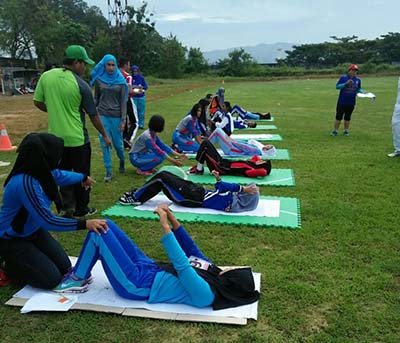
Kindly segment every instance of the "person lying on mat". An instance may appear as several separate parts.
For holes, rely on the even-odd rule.
[[[197,152],[203,139],[200,128],[199,123],[199,119],[202,114],[202,110],[201,105],[198,103],[192,107],[190,114],[186,116],[180,121],[172,135],[172,141],[177,147],[178,151],[193,152]]]
[[[145,301],[149,303],[180,303],[201,308],[211,306],[215,310],[235,307],[252,303],[258,300],[260,296],[259,292],[255,289],[253,274],[250,268],[241,268],[222,270],[206,257],[166,205],[162,205],[153,210],[159,217],[161,226],[164,234],[161,239],[163,246],[171,262],[167,263],[157,262],[145,255],[127,235],[111,220],[107,220],[108,230],[99,234],[89,233],[86,238],[76,264],[71,272],[53,291],[60,292],[83,292],[87,290],[91,271],[97,260],[101,260],[105,273],[111,285],[118,295],[128,299]]]
[[[232,117],[234,129],[241,129],[256,128],[257,124],[257,123],[253,121],[249,121],[246,119],[240,117],[240,116],[235,119],[233,119],[233,114],[232,112],[233,110],[230,103],[231,102],[225,101],[226,111],[229,112],[231,117]]]
[[[246,161],[244,160],[231,160],[222,158],[216,149],[210,141],[207,140],[202,142],[196,156],[197,164],[188,171],[189,174],[204,174],[204,163],[206,163],[210,173],[214,170],[218,171],[222,175],[234,175],[250,177],[261,177],[269,175],[272,167],[270,160],[263,161],[259,156],[254,156],[250,159]]]
[[[30,133],[23,139],[18,148],[18,156],[10,173],[6,179],[0,216],[0,254],[5,262],[5,270],[7,275],[18,282],[45,289],[51,289],[59,283],[71,267],[70,260],[62,247],[52,236],[49,231],[67,232],[86,229],[97,232],[97,228],[101,228],[105,223],[99,219],[85,220],[81,218],[65,218],[54,215],[50,208],[52,201],[56,204],[58,211],[61,207],[61,197],[59,193],[58,186],[72,185],[77,184],[88,190],[95,181],[85,174],[58,169],[60,164],[64,148],[64,140],[51,134],[43,133]]]
[[[187,159],[186,155],[176,152],[167,145],[159,138],[159,134],[164,131],[165,121],[161,115],[153,115],[148,122],[149,129],[143,132],[138,138],[131,148],[129,155],[131,164],[139,169],[135,172],[140,175],[153,175],[158,170],[154,168],[162,163],[166,159],[177,166],[183,166],[182,159]],[[177,159],[170,157],[171,154],[180,159]]]
[[[275,155],[276,150],[273,145],[265,145],[253,139],[246,142],[245,141],[235,140],[229,136],[220,128],[216,128],[207,139],[214,144],[218,144],[226,156],[227,155],[238,155],[253,156],[255,155],[260,156],[264,155],[267,156],[271,156]]]
[[[125,205],[139,205],[144,203],[154,197],[161,191],[172,201],[182,206],[195,208],[196,207],[208,208],[221,211],[230,212],[241,212],[253,210],[257,208],[259,200],[259,189],[253,182],[244,187],[238,184],[225,182],[222,181],[218,172],[214,170],[211,174],[215,176],[216,182],[213,190],[206,189],[202,186],[181,178],[170,172],[166,171],[162,171],[156,174],[141,187],[139,189],[124,193],[119,200],[120,204]]]
[[[271,115],[270,112],[266,113],[254,112],[248,111],[241,107],[237,105],[234,105],[231,109],[231,113],[232,115],[237,114],[237,116],[243,119],[260,120],[267,120],[271,119]]]

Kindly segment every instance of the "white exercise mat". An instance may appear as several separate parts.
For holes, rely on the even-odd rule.
[[[167,204],[172,211],[181,212],[188,212],[189,209],[191,213],[208,214],[212,214],[232,216],[246,216],[269,217],[279,217],[280,213],[280,200],[276,200],[262,199],[259,200],[258,206],[255,210],[242,212],[227,212],[221,211],[205,208],[191,208],[180,206],[170,201],[164,194],[160,193],[145,203],[141,205],[135,207],[136,210],[152,211],[158,206],[162,204]]]
[[[89,285],[89,289],[86,293],[74,294],[78,299],[72,308],[90,310],[90,307],[85,308],[85,305],[95,305],[96,310],[102,309],[102,312],[110,312],[119,313],[123,315],[134,315],[130,309],[145,309],[156,313],[161,312],[169,313],[170,315],[161,315],[153,316],[144,312],[144,317],[181,320],[204,321],[212,321],[229,323],[229,318],[253,319],[257,320],[257,312],[258,302],[251,304],[223,310],[215,311],[210,307],[204,308],[198,308],[182,304],[150,304],[144,301],[138,301],[126,299],[121,297],[114,291],[105,274],[99,260],[95,265],[92,271],[93,283]],[[15,294],[12,299],[8,302],[11,305],[18,305],[12,302],[13,299],[30,299],[39,294],[45,294],[61,296],[53,292],[26,286]],[[261,273],[253,273],[256,289],[260,292],[261,282]],[[206,317],[215,317],[214,320],[201,320]],[[182,319],[175,317],[180,314],[187,316]],[[76,263],[76,257],[71,257],[72,264]],[[232,324],[245,324],[245,322],[236,322],[233,320]],[[228,319],[225,321],[219,321],[218,317]],[[65,293],[66,297],[70,297],[72,293]],[[46,310],[42,306],[41,311]],[[49,306],[49,311],[53,310]]]

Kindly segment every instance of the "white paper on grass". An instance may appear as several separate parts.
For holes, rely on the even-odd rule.
[[[120,297],[114,290],[108,280],[105,274],[100,261],[98,261],[95,265],[92,271],[93,283],[89,285],[89,290],[85,293],[81,293],[74,295],[77,299],[77,304],[83,304],[98,305],[122,308],[134,308],[173,313],[211,316],[222,317],[249,318],[257,320],[258,310],[258,302],[251,304],[223,310],[215,311],[210,307],[202,308],[198,308],[182,304],[169,304],[165,303],[155,304],[150,304],[144,301],[136,301]],[[15,294],[14,297],[26,299],[30,299],[37,294],[56,295],[51,291],[46,291],[28,286],[26,286]],[[261,273],[253,273],[255,288],[260,292],[261,282]],[[73,265],[76,261],[76,256],[70,259]],[[68,298],[71,293],[65,293]],[[45,310],[51,311],[50,308]],[[58,298],[61,295],[57,294]]]
[[[37,293],[28,300],[22,308],[20,312],[24,314],[34,311],[68,311],[78,300],[77,296],[73,295],[68,295],[64,296],[59,294],[42,292],[39,291],[39,293]]]
[[[190,213],[207,214],[212,214],[232,216],[246,216],[269,217],[280,217],[280,200],[260,199],[258,206],[255,210],[251,211],[239,212],[226,212],[205,208],[190,208]],[[139,206],[134,207],[138,210],[149,211],[153,211],[158,206],[162,204],[166,204],[170,206],[171,210],[178,212],[187,212],[189,208],[172,203],[164,194],[159,194],[154,197],[145,203]]]

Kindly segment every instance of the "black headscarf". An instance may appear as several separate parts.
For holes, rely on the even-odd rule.
[[[29,133],[21,142],[17,150],[18,156],[14,165],[4,184],[5,187],[12,176],[23,173],[31,176],[38,180],[45,193],[50,200],[55,202],[57,209],[61,208],[61,198],[57,186],[51,173],[51,171],[58,167],[62,157],[64,148],[64,140],[51,134],[45,133]]]

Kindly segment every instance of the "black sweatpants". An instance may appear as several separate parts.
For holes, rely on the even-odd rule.
[[[90,142],[84,145],[76,147],[65,147],[60,167],[60,169],[64,170],[77,172],[85,174],[89,176],[90,175],[91,153],[91,147]],[[86,214],[90,198],[90,188],[86,190],[80,183],[73,185],[60,187],[60,191],[63,203],[62,210],[74,210],[76,216],[78,216]]]
[[[123,139],[129,141],[129,143],[135,130],[138,125],[138,120],[133,110],[133,106],[132,103],[133,101],[130,97],[127,102],[127,116],[125,124],[125,126],[123,134]],[[128,126],[128,122],[129,120],[129,124]]]
[[[136,199],[142,203],[143,203],[152,198],[161,191],[172,201],[186,207],[200,207],[204,199],[205,189],[201,186],[190,181],[185,180],[167,171],[163,171],[156,174],[140,188],[134,193]]]
[[[38,288],[51,289],[58,285],[62,279],[64,274],[71,268],[71,264],[67,255],[59,243],[51,236],[49,232],[43,229],[40,229],[30,237],[22,238],[0,239],[0,254],[5,261],[5,267],[7,275],[18,281]]]

